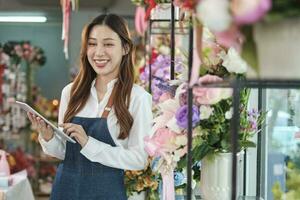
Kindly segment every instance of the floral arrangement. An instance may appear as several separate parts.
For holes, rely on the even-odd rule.
[[[300,16],[300,6],[299,2],[292,0],[280,1],[282,0],[255,0],[251,1],[241,0],[174,0],[174,5],[178,7],[183,11],[187,12],[186,16],[192,15],[202,24],[215,33],[219,44],[220,44],[228,48],[234,46],[238,46],[240,49],[244,41],[246,33],[241,33],[245,31],[243,28],[263,20],[270,21],[287,17]],[[146,25],[145,20],[148,20],[152,9],[153,9],[160,3],[166,3],[154,0],[150,1],[131,0],[132,2],[138,6],[143,6],[147,7],[145,14],[141,9],[137,12],[136,19],[136,27],[138,31],[142,35],[146,29]],[[180,18],[184,20],[184,17]]]
[[[127,196],[131,196],[135,193],[139,193],[145,190],[147,198],[145,199],[153,200],[158,199],[157,197],[158,181],[156,178],[155,174],[151,169],[150,165],[149,165],[148,165],[145,170],[134,171],[130,171],[130,170],[125,171],[125,183],[127,194]],[[149,160],[149,164],[150,164],[150,158]]]
[[[180,172],[182,177],[183,168],[186,164],[187,140],[187,117],[188,113],[187,96],[188,83],[184,80],[169,81],[168,85],[164,84],[161,88],[163,93],[167,93],[170,98],[166,98],[158,104],[158,114],[154,120],[153,137],[145,137],[145,148],[149,155],[154,158],[153,170],[160,174],[164,183],[163,190],[163,194],[172,194],[172,187],[174,184],[174,171]],[[194,163],[198,166],[197,162],[206,156],[218,153],[231,151],[230,136],[230,122],[232,115],[232,89],[224,88],[211,88],[195,87],[193,90],[192,123],[193,129],[193,145],[192,150]],[[217,83],[230,78],[234,77],[242,79],[247,69],[247,65],[234,48],[227,49],[217,44],[215,38],[211,35],[205,36],[206,40],[203,43],[203,61],[201,66],[200,77],[197,81],[199,85],[209,83]],[[240,105],[240,113],[241,119],[240,130],[238,138],[239,150],[255,146],[251,139],[258,131],[258,126],[264,118],[262,114],[255,110],[248,111],[247,107],[250,91],[249,89],[243,89],[240,94],[241,100]],[[194,176],[195,180],[199,180],[199,171],[195,171]],[[184,181],[178,181],[182,184],[177,183],[177,186],[184,184]],[[199,170],[199,167],[193,167],[194,170]]]
[[[166,81],[170,79],[170,70],[171,60],[169,55],[158,55],[156,59],[151,66],[152,73],[154,78],[152,83],[151,85],[151,89],[153,97],[153,100],[156,102],[163,100],[163,98],[168,98],[162,94],[164,93],[159,89],[158,84],[162,81],[160,80]],[[182,72],[184,68],[182,63],[182,59],[180,58],[175,58],[175,70],[177,73]],[[142,83],[146,83],[148,82],[149,72],[149,65],[140,76]]]
[[[46,56],[45,58],[44,52],[41,48],[34,46],[31,45],[29,41],[23,41],[19,42],[13,41],[11,41],[6,43],[3,46],[3,50],[10,58],[11,69],[12,68],[17,68],[13,70],[17,70],[19,63],[20,65],[23,61],[25,64],[26,76],[27,92],[26,97],[28,104],[32,104],[33,99],[32,98],[32,90],[34,90],[34,71],[36,66],[40,66],[44,65],[46,61]]]
[[[165,35],[153,37],[153,46],[151,56],[151,60],[149,60],[150,65],[151,63],[152,76],[155,77],[152,81],[151,88],[152,91],[154,104],[155,104],[161,101],[165,98],[169,98],[167,94],[164,97],[162,90],[159,88],[164,86],[160,83],[162,82],[170,80],[170,64],[171,66],[170,53],[169,40]],[[157,194],[158,186],[159,184],[156,175],[152,170],[150,164],[146,169],[139,171],[126,171],[125,176],[125,183],[127,190],[128,197],[134,193],[139,193],[146,190],[147,199],[151,199],[155,200],[158,199]],[[145,65],[145,60],[140,60],[142,61],[138,61],[140,68],[138,69],[139,73],[139,83],[148,90],[149,78],[149,64]],[[177,78],[181,76],[185,69],[184,64],[186,60],[185,56],[181,53],[179,49],[176,49],[175,71]],[[151,161],[149,159],[149,164]]]
[[[33,46],[27,41],[15,42],[17,41],[10,41],[6,43],[5,43],[3,47],[3,51],[12,58],[13,63],[19,64],[22,60],[23,60],[33,65],[41,66],[45,64],[46,60],[46,58],[44,54],[44,51],[39,47]]]
[[[169,42],[163,35],[158,37],[154,38],[154,47],[156,47],[152,49],[152,55],[148,65],[145,65],[140,71],[140,76],[141,85],[146,88],[149,83],[149,67],[151,64],[151,73],[153,78],[151,85],[151,90],[153,97],[154,102],[157,103],[168,97],[163,95],[163,92],[159,89],[159,85],[162,81],[166,81],[170,80],[170,68],[171,62]],[[186,58],[182,52],[178,49],[176,49],[174,66],[175,70],[175,77],[178,78],[185,74],[185,68]]]

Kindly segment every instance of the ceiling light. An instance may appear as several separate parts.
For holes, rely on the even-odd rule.
[[[0,22],[41,22],[39,23],[43,22],[46,22],[47,20],[48,19],[44,16],[0,16]]]

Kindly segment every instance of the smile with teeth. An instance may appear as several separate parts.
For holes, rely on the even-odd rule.
[[[102,60],[94,60],[95,63],[97,67],[103,67],[110,61],[105,59],[104,61],[104,59]]]

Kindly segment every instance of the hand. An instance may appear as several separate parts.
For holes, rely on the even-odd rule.
[[[64,134],[65,133],[71,137],[76,139],[77,142],[83,147],[85,146],[88,140],[88,137],[82,126],[77,124],[69,123],[65,123],[58,125],[61,127],[63,127]]]
[[[38,117],[33,114],[29,112],[27,112],[27,115],[32,124],[32,128],[37,131],[41,135],[44,140],[48,141],[52,139],[54,134],[53,129],[48,125],[39,117]]]

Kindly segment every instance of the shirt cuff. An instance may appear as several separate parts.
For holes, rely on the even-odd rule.
[[[105,148],[111,145],[109,145],[98,140],[90,136],[89,135],[86,145],[81,149],[80,153],[86,157],[91,160],[94,156],[100,152]]]
[[[40,134],[38,137],[38,139],[39,141],[42,146],[48,148],[56,148],[57,144],[57,142],[55,141],[56,139],[54,134],[53,137],[48,141],[47,141],[44,139],[43,138]]]

